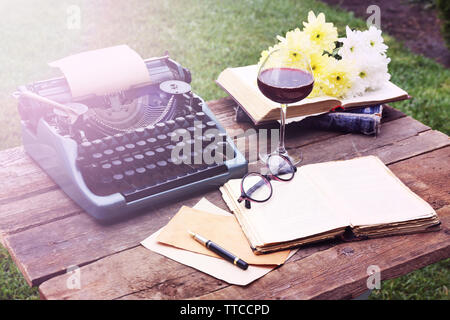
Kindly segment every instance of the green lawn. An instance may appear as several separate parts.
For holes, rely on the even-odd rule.
[[[275,42],[275,36],[301,25],[309,10],[326,13],[327,20],[334,22],[342,35],[346,24],[353,28],[365,28],[365,22],[342,10],[330,7],[317,1],[272,1],[268,0],[238,1],[143,1],[112,1],[48,0],[44,1],[13,0],[0,2],[0,36],[2,54],[0,60],[0,101],[2,113],[0,120],[0,149],[20,145],[19,122],[15,101],[9,95],[18,85],[54,76],[59,74],[47,66],[47,62],[75,52],[125,43],[141,54],[144,58],[161,55],[167,50],[174,59],[191,69],[193,76],[193,89],[207,100],[220,98],[226,95],[212,82],[223,69],[230,66],[240,66],[257,62],[261,51]],[[414,98],[410,100],[396,103],[396,107],[433,128],[449,134],[450,84],[450,71],[429,59],[411,53],[393,38],[385,35],[386,41],[390,47],[388,53],[392,60],[390,67],[392,81],[408,91]],[[449,299],[447,288],[450,281],[449,259],[395,280],[383,281],[381,290],[372,294],[371,298],[408,298],[427,299],[432,298]],[[0,249],[0,299],[24,299],[37,297],[37,290],[28,288],[3,249]],[[74,4],[81,8],[81,30],[67,30],[67,7]]]

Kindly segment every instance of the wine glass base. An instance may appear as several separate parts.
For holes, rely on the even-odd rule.
[[[292,165],[296,166],[301,163],[303,159],[303,155],[301,151],[302,150],[290,150],[285,152],[281,152],[277,150],[270,153],[259,154],[259,158],[262,162],[266,164],[268,159],[271,155],[281,155],[287,158],[291,161]]]

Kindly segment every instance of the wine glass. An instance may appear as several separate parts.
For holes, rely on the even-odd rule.
[[[270,154],[260,155],[261,161],[266,162],[270,155],[281,155],[287,158],[295,165],[299,163],[302,159],[300,152],[295,153],[287,151],[285,147],[285,130],[286,122],[287,104],[300,101],[308,96],[312,91],[314,84],[314,79],[312,70],[308,58],[299,51],[285,48],[280,48],[270,52],[260,67],[257,78],[257,83],[260,91],[269,99],[280,104],[280,109],[281,117],[279,147]]]

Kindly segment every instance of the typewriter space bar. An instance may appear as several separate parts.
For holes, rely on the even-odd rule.
[[[152,195],[186,185],[193,183],[222,174],[228,172],[228,168],[225,164],[221,164],[216,166],[201,170],[173,180],[171,180],[141,189],[131,191],[121,192],[125,198],[126,202],[131,202]]]

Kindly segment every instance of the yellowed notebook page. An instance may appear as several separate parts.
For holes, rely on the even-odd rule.
[[[273,186],[273,195],[267,202],[261,203],[251,203],[251,209],[246,209],[243,202],[237,205],[240,212],[240,217],[250,233],[255,234],[255,246],[278,242],[289,241],[345,227],[349,225],[349,221],[346,217],[335,210],[332,203],[327,200],[324,195],[302,172],[301,168],[291,182],[285,182],[271,181]],[[240,187],[239,180],[234,180],[229,187],[231,195],[236,200],[240,195]]]
[[[332,201],[340,206],[344,214],[348,215],[352,226],[387,224],[397,222],[429,217],[435,214],[431,206],[408,188],[376,157],[369,156],[343,161],[339,161],[310,165],[303,167],[307,175],[312,178],[319,187]]]

